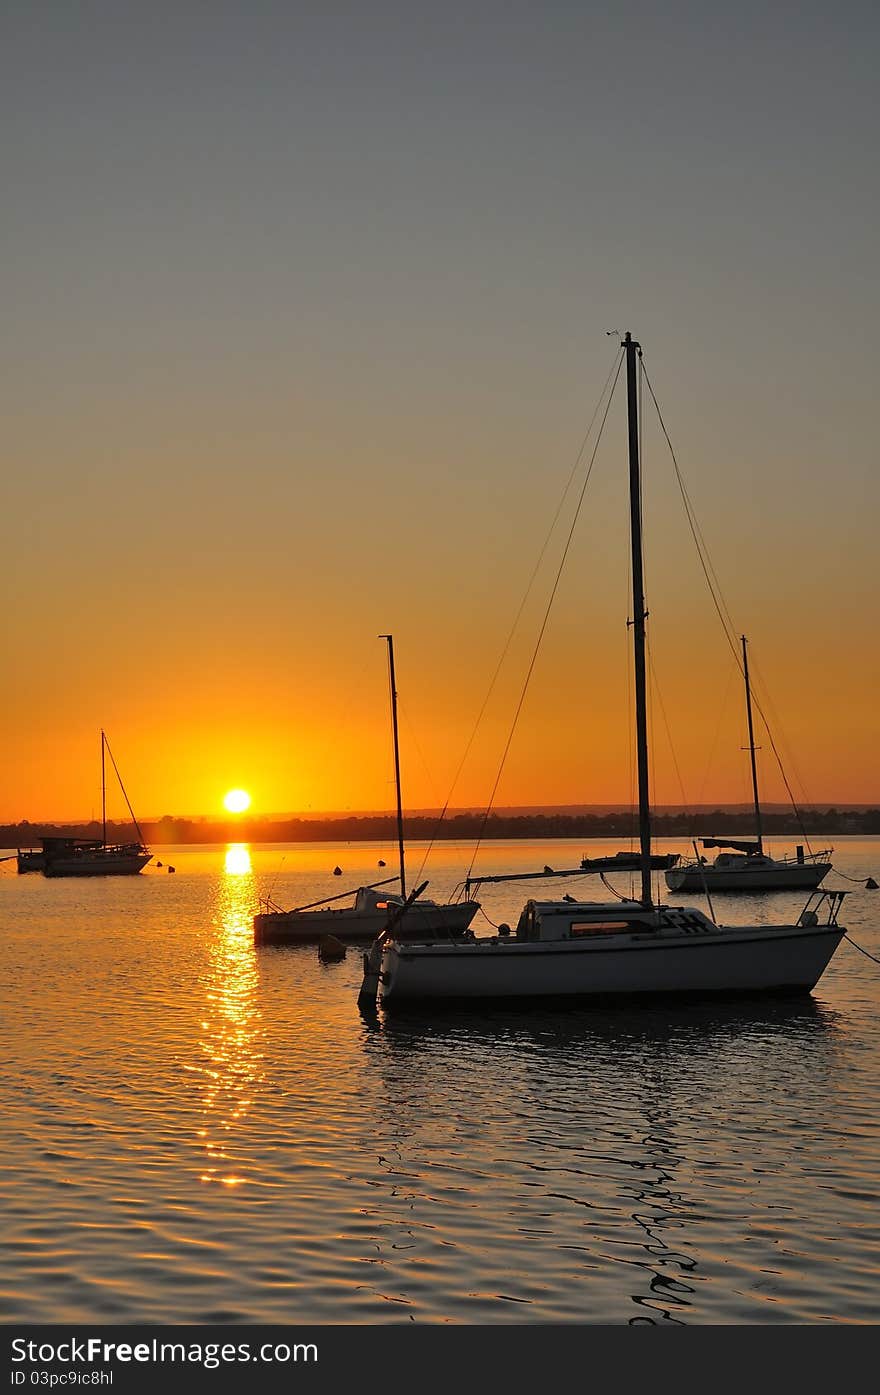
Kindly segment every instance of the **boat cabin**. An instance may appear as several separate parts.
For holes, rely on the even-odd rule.
[[[760,867],[774,867],[774,860],[756,852],[747,854],[731,853],[719,853],[712,864],[716,869],[747,868],[752,869]]]
[[[399,895],[390,894],[372,887],[359,887],[356,893],[354,909],[358,911],[368,912],[393,910],[403,904],[402,899]]]
[[[522,941],[554,941],[620,934],[654,934],[662,929],[691,933],[713,932],[716,928],[708,917],[697,908],[647,907],[636,901],[622,901],[616,904],[587,902],[573,903],[539,902],[531,900],[525,905],[516,928],[515,939]]]
[[[84,852],[92,852],[104,846],[101,839],[90,839],[70,837],[51,836],[41,838],[42,845],[44,854],[51,856],[62,855]]]

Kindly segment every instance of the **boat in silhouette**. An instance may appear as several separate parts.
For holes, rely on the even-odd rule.
[[[366,956],[359,1002],[368,1011],[379,1000],[387,1009],[420,1001],[435,1004],[450,1000],[628,999],[671,994],[750,994],[762,992],[807,992],[815,986],[846,931],[836,922],[845,892],[815,892],[795,922],[721,926],[696,907],[676,907],[656,903],[653,897],[646,682],[646,611],[643,578],[639,391],[641,349],[628,332],[623,339],[617,369],[626,368],[633,618],[632,622],[641,897],[603,902],[571,899],[527,901],[514,932],[499,926],[499,935],[456,943],[407,943],[393,931],[382,933]]]
[[[281,909],[269,898],[260,898],[261,910],[253,917],[254,939],[257,944],[292,944],[318,941],[327,934],[341,941],[373,941],[394,920],[398,935],[410,939],[443,936],[445,940],[465,935],[479,907],[478,902],[469,899],[442,905],[421,896],[408,896],[407,891],[393,638],[389,633],[379,637],[387,640],[396,792],[399,875],[290,910]],[[355,901],[349,906],[338,908],[332,905],[353,895]],[[399,892],[387,892],[382,889],[398,882]]]
[[[741,641],[750,755],[756,837],[752,840],[727,839],[714,837],[701,839],[704,848],[724,848],[710,864],[703,858],[687,861],[665,873],[666,883],[670,890],[692,892],[761,892],[785,890],[816,890],[833,865],[827,860],[832,850],[804,853],[803,845],[797,847],[794,857],[774,857],[765,851],[758,783],[748,659],[747,640],[744,634]]]
[[[45,877],[86,877],[136,875],[151,861],[152,854],[146,846],[123,784],[104,730],[101,734],[102,823],[102,835],[101,839],[60,836],[54,835],[41,837],[42,851],[36,854],[42,864],[39,868]],[[112,844],[107,841],[106,793],[106,759],[108,755],[137,833],[137,840]]]

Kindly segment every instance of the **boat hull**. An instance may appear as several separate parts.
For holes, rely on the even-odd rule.
[[[348,909],[335,910],[262,912],[254,916],[254,938],[256,944],[292,944],[317,942],[323,935],[331,935],[344,942],[371,942],[388,926],[389,910]],[[447,905],[420,906],[416,904],[409,908],[397,923],[396,932],[406,937],[462,934],[469,926],[479,908],[478,903],[470,901]]]
[[[719,928],[714,934],[629,938],[617,944],[582,941],[532,942],[484,940],[458,946],[389,944],[382,955],[380,995],[385,1006],[416,1001],[571,998],[590,999],[659,995],[689,995],[808,991],[814,987],[845,933],[839,926],[814,927],[753,927]]]
[[[94,877],[128,875],[136,875],[150,862],[152,854],[145,852],[109,856],[89,855],[78,857],[60,857],[48,860],[42,871],[46,877]]]
[[[670,890],[692,893],[711,892],[740,892],[744,893],[779,890],[811,891],[816,889],[831,869],[831,863],[793,863],[773,866],[729,868],[720,869],[710,866],[701,869],[694,866],[679,867],[665,872],[666,883]]]

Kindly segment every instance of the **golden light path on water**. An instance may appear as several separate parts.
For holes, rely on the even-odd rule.
[[[248,1180],[233,1164],[234,1133],[249,1115],[255,1089],[264,1079],[263,1056],[259,1046],[260,1009],[257,997],[257,973],[253,950],[252,914],[255,897],[255,886],[249,847],[245,844],[232,844],[226,850],[222,876],[217,888],[213,918],[214,937],[211,945],[205,991],[206,1015],[201,1024],[203,1035],[199,1043],[203,1059],[199,1069],[203,1077],[202,1114],[205,1125],[197,1131],[206,1163],[200,1180],[236,1188]]]

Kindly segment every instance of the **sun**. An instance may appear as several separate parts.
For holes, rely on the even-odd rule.
[[[241,813],[248,809],[251,803],[251,796],[245,791],[241,789],[234,789],[227,792],[223,799],[223,804],[227,811],[231,813]]]

